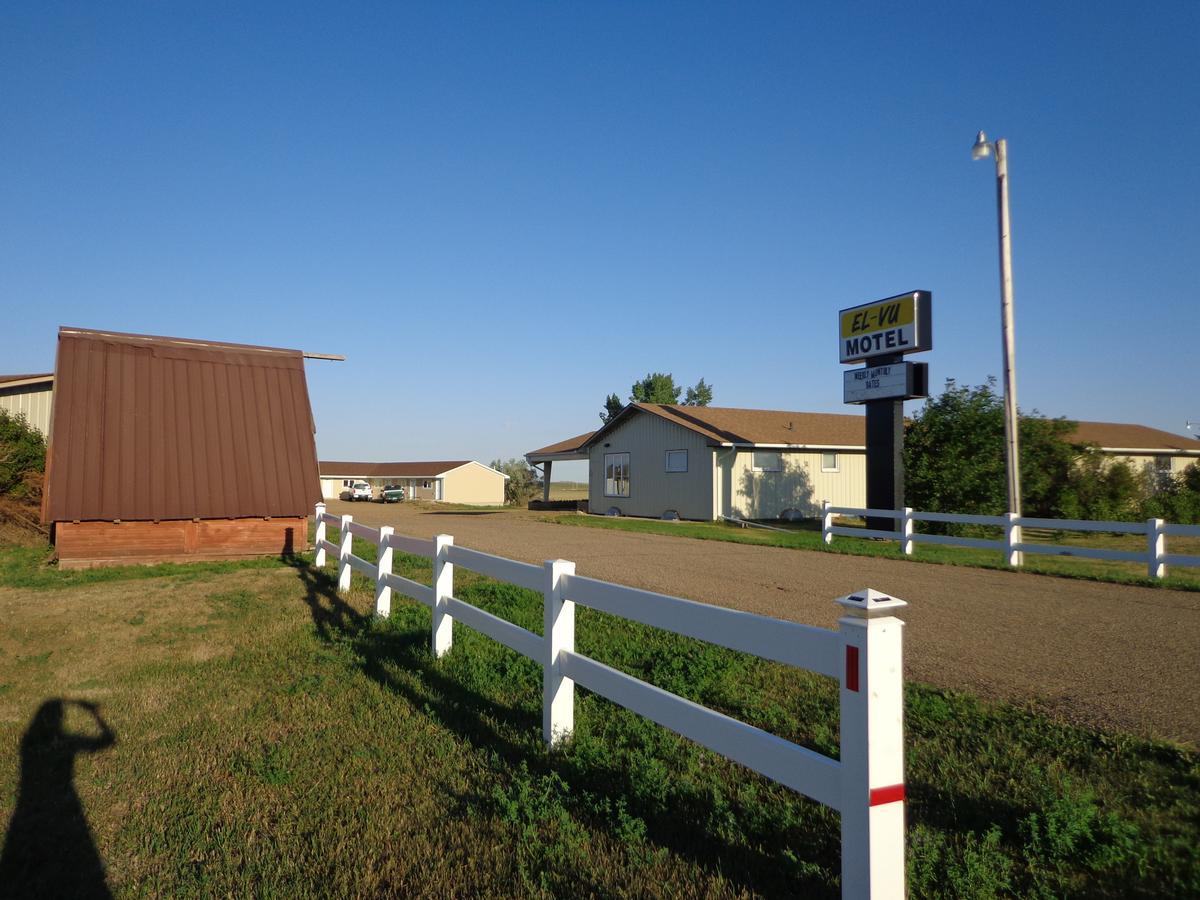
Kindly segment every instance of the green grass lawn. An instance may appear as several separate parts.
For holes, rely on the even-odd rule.
[[[725,522],[666,521],[628,517],[612,517],[572,513],[548,517],[544,519],[561,525],[588,527],[846,554],[872,556],[929,563],[1005,569],[1000,552],[916,543],[913,556],[905,558],[897,542],[836,536],[830,546],[822,543],[820,522],[770,523],[773,530],[742,526]],[[1051,557],[1026,554],[1022,571],[1051,575],[1189,590],[1200,590],[1200,568],[1169,567],[1167,579],[1158,580],[1147,578],[1145,564],[1086,559],[1081,557]],[[1146,537],[1138,535],[1052,533],[1027,529],[1026,541],[1144,551]],[[1168,552],[1200,555],[1200,538],[1168,538]]]
[[[583,690],[577,690],[576,737],[553,755],[541,746],[541,667],[457,624],[454,649],[440,661],[429,654],[429,611],[399,598],[386,622],[373,619],[371,584],[356,576],[349,597],[335,595],[331,576],[300,561],[173,567],[166,575],[139,568],[65,574],[39,566],[36,553],[2,550],[0,572],[25,572],[0,593],[0,822],[7,822],[20,795],[21,739],[38,705],[58,697],[93,700],[116,736],[112,747],[76,757],[73,778],[110,885],[120,895],[365,895],[837,896],[839,860],[838,815]],[[1060,724],[1033,711],[909,683],[905,692],[910,893],[913,897],[1065,896],[1179,896],[1200,893],[1200,755],[1185,748]],[[837,688],[834,681],[579,608],[576,647],[607,664],[828,755],[838,755]],[[540,634],[541,595],[457,572],[456,596]],[[428,562],[397,554],[396,572],[429,583]],[[41,821],[38,840],[70,843],[61,823]],[[66,725],[83,733],[96,728],[77,708]],[[373,549],[357,540],[355,552],[370,560]],[[56,878],[50,869],[20,877]]]

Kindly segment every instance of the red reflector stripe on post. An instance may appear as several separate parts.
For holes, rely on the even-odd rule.
[[[870,790],[869,799],[869,806],[873,807],[899,801],[904,801],[905,797],[905,785],[903,783],[894,785]]]
[[[854,692],[859,692],[859,648],[855,646],[846,646],[846,661],[845,684],[847,689]]]

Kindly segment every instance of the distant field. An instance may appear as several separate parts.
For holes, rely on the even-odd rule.
[[[574,500],[587,499],[588,493],[588,483],[580,482],[552,481],[550,499],[555,500]]]

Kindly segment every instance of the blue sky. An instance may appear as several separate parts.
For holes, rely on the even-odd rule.
[[[1200,4],[634,4],[195,4],[6,4],[0,15],[0,298],[4,311],[0,372],[49,370],[59,324],[276,345],[346,355],[346,362],[307,365],[321,456],[372,459],[508,457],[596,426],[603,397],[655,369],[714,384],[716,405],[842,412],[836,310],[918,287],[935,295],[931,380],[975,383],[1001,371],[994,168],[968,156],[977,129],[1010,141],[1018,385],[1022,408],[1075,418],[1138,422],[1180,433],[1200,415],[1197,375],[1200,166]]]

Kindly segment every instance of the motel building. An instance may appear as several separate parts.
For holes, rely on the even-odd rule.
[[[527,453],[526,462],[542,469],[546,501],[555,461],[586,461],[588,465],[588,508],[591,513],[706,520],[726,517],[750,520],[816,518],[825,499],[837,506],[866,507],[866,463],[865,416],[749,409],[632,403],[601,428]],[[1079,421],[1070,442],[1094,447],[1111,460],[1128,462],[1136,470],[1174,476],[1200,459],[1200,442],[1142,425]]]
[[[356,482],[366,482],[372,487],[373,498],[377,499],[385,486],[396,485],[404,488],[406,501],[412,499],[475,505],[503,505],[505,501],[505,486],[508,476],[479,462],[470,460],[449,461],[379,462],[344,461],[323,461],[319,462],[322,495],[325,500],[337,499]]]

